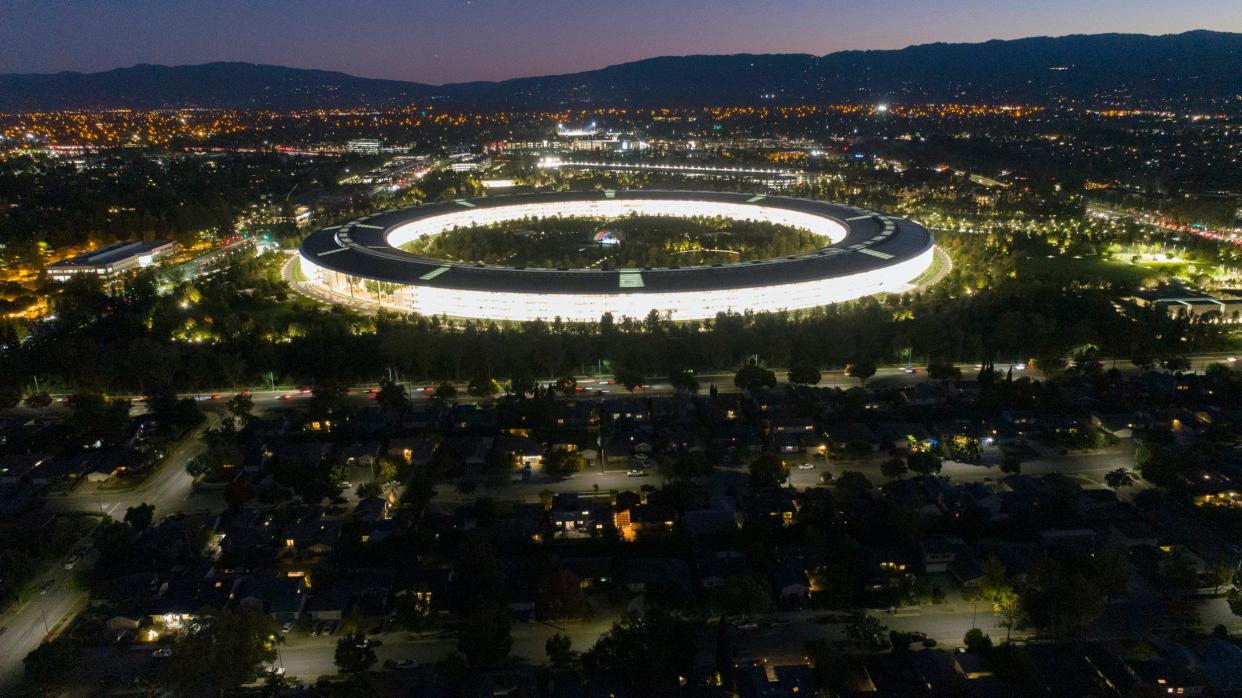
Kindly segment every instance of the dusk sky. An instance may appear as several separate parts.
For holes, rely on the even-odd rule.
[[[966,0],[853,0],[361,0],[335,3],[291,0],[106,0],[75,2],[62,0],[0,0],[0,72],[96,71],[142,63],[187,64],[226,60],[337,70],[363,76],[437,83],[579,71],[652,56],[700,53],[795,52],[822,54],[844,49],[893,48],[934,41],[969,42],[998,38],[1104,32],[1173,33],[1197,28],[1242,32],[1242,3],[1237,0]]]

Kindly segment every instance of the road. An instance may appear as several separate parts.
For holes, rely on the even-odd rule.
[[[552,624],[538,623],[515,623],[512,628],[513,645],[510,656],[535,664],[543,664],[547,659],[545,644],[550,637],[558,633],[570,636],[572,649],[585,650],[592,646],[601,634],[610,629],[615,617],[607,616],[587,620]],[[285,668],[288,675],[311,681],[324,674],[335,674],[334,652],[339,633],[335,636],[323,636],[316,638],[305,636],[289,637],[280,647],[277,665]],[[421,665],[433,664],[457,651],[456,640],[452,635],[442,637],[437,633],[429,633],[425,636],[410,635],[402,631],[368,637],[381,640],[383,644],[375,648],[378,669],[387,661],[415,660]]]

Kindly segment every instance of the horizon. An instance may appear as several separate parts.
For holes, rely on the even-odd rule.
[[[682,53],[671,53],[648,56],[586,68],[575,72],[589,72],[640,62],[665,58],[717,57],[750,55],[759,56],[805,55],[820,58],[851,51],[870,52],[900,51],[924,46],[939,45],[979,45],[994,42],[1012,42],[1039,39],[1059,39],[1077,36],[1140,36],[1149,37],[1176,36],[1199,32],[1242,35],[1242,31],[1228,31],[1200,27],[1174,32],[1155,33],[1106,31],[1088,34],[1078,33],[1052,35],[1041,34],[1001,39],[995,38],[976,41],[931,41],[911,44],[889,49],[844,49],[820,54],[794,51],[784,52]],[[63,70],[50,72],[0,73],[1,75],[50,76],[65,74],[92,75],[133,69],[145,66],[172,69],[197,67],[209,65],[248,65],[296,70],[317,71],[342,74],[354,78],[416,83],[437,87],[475,82],[500,83],[515,80],[549,77],[574,73],[550,73],[521,75],[493,80],[468,80],[449,82],[429,82],[382,77],[333,69],[274,63],[267,63],[245,60],[211,60],[194,63],[156,63],[144,61],[91,71],[73,70]]]
[[[258,8],[237,0],[201,7],[184,0],[174,0],[154,6],[39,4],[26,0],[0,0],[6,20],[0,31],[6,50],[0,57],[0,74],[96,73],[143,64],[174,66],[237,62],[346,73],[352,76],[439,85],[574,73],[663,56],[758,54],[805,54],[819,56],[850,50],[894,50],[930,43],[966,43],[1086,34],[1177,34],[1195,30],[1242,32],[1242,6],[1223,0],[1200,0],[1177,7],[1112,0],[1087,8],[1067,0],[1055,0],[1036,9],[1013,2],[990,3],[959,2],[936,8],[905,0],[861,7],[839,7],[795,0],[763,8],[696,0],[669,9],[652,0],[640,0],[623,9],[598,0],[567,3],[557,0],[522,6],[502,0],[430,0],[413,9],[393,0],[374,0],[352,7],[348,17],[321,3],[276,3]]]

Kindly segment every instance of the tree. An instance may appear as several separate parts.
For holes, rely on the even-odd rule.
[[[698,647],[698,632],[695,624],[667,611],[649,607],[643,614],[628,613],[600,638],[583,659],[589,672],[611,674],[626,682],[632,695],[641,696],[675,695],[683,678],[693,676]]]
[[[861,383],[865,383],[867,379],[875,375],[877,368],[873,360],[860,358],[848,363],[845,368],[845,372],[848,376],[859,379]]]
[[[756,490],[767,487],[778,486],[788,478],[789,472],[788,468],[782,460],[770,453],[763,453],[750,463],[749,467],[751,487]]]
[[[569,664],[572,658],[571,651],[572,644],[571,637],[558,633],[550,637],[545,643],[545,651],[549,659],[554,666],[562,667]]]
[[[77,665],[79,653],[75,645],[67,639],[63,638],[43,643],[27,654],[23,661],[24,674],[23,681],[27,684],[40,690],[45,691],[59,685],[71,676],[69,668]]]
[[[1006,586],[996,591],[992,600],[994,612],[1002,618],[1000,624],[1007,630],[1006,643],[1010,639],[1012,630],[1017,623],[1021,613],[1020,597],[1012,587]]]
[[[1020,474],[1021,470],[1021,459],[1017,452],[1013,450],[1007,449],[1003,451],[1001,460],[999,466],[1001,471],[1007,474]]]
[[[645,379],[643,373],[635,367],[621,365],[623,366],[614,366],[613,371],[617,383],[623,385],[631,392],[642,386]]]
[[[734,377],[734,385],[741,391],[746,391],[756,387],[775,387],[777,383],[775,373],[765,368],[754,364],[747,364],[738,370]]]
[[[435,398],[445,401],[449,401],[457,397],[457,393],[456,387],[450,383],[446,382],[442,382],[436,389],[433,394]]]
[[[682,370],[673,372],[669,376],[669,381],[674,389],[690,393],[697,393],[700,387],[697,379],[691,371]]]
[[[538,386],[528,372],[522,372],[517,372],[510,380],[508,386],[508,391],[512,394],[520,398],[525,398],[528,394],[532,394]]]
[[[902,477],[909,471],[905,461],[901,457],[894,456],[884,461],[880,466],[881,474],[888,479],[896,479]]]
[[[564,376],[556,381],[555,386],[556,391],[560,393],[565,397],[574,397],[576,393],[578,384],[576,378],[572,376]]]
[[[283,640],[275,621],[269,616],[255,611],[224,609],[200,618],[201,630],[183,637],[174,644],[172,655],[164,664],[161,679],[162,684],[179,695],[222,695],[256,679],[260,666],[276,659],[276,645]]]
[[[340,673],[360,673],[366,671],[376,662],[377,658],[374,651],[365,640],[365,636],[361,632],[355,631],[346,634],[339,638],[336,645],[334,656],[335,663]]]
[[[585,467],[585,458],[580,452],[558,449],[551,452],[544,461],[544,468],[548,473],[559,475],[577,473]]]
[[[501,388],[498,382],[492,378],[487,376],[477,376],[469,381],[467,388],[467,392],[471,395],[477,397],[483,397],[492,396],[500,393]]]
[[[928,375],[931,379],[940,381],[955,380],[960,380],[961,376],[961,369],[947,362],[935,361],[928,364],[927,371]]]
[[[692,451],[680,456],[672,463],[670,476],[675,479],[686,480],[691,478],[711,475],[713,468],[712,461],[702,452]]]
[[[822,376],[818,370],[813,364],[803,362],[792,365],[787,374],[787,379],[789,383],[801,385],[817,385],[820,381]]]
[[[91,393],[74,394],[69,400],[70,410],[69,422],[77,441],[82,445],[92,444],[96,442],[117,443],[125,438],[129,422],[130,403],[128,400],[114,399],[110,400],[100,395]]]
[[[251,417],[253,410],[253,400],[249,394],[245,393],[238,393],[229,399],[227,406],[230,413],[235,420],[244,424],[248,422]]]
[[[428,603],[423,596],[413,590],[405,590],[397,593],[394,598],[394,602],[397,622],[406,630],[410,632],[421,632],[430,626],[432,619],[431,610]]]
[[[771,588],[764,581],[752,575],[743,574],[727,577],[722,585],[713,592],[713,606],[723,614],[747,616],[770,613],[774,610]]]
[[[1120,467],[1105,474],[1105,481],[1108,486],[1115,490],[1128,487],[1132,487],[1135,483],[1133,475],[1125,467]]]
[[[1234,615],[1242,617],[1242,588],[1235,583],[1228,592],[1226,597],[1227,603],[1231,611]]]
[[[846,626],[845,631],[847,637],[868,647],[879,647],[889,629],[873,616],[861,614],[854,617],[852,621]]]
[[[835,479],[834,484],[838,491],[851,496],[857,496],[873,488],[872,484],[863,473],[851,470],[849,471],[844,471]]]
[[[147,529],[151,526],[154,516],[154,505],[143,503],[136,506],[127,508],[124,516],[123,521],[131,526],[135,531],[142,531]]]
[[[399,383],[385,380],[380,383],[379,389],[376,394],[376,403],[383,408],[392,412],[400,413],[409,407],[409,401],[405,387]]]
[[[1190,369],[1190,362],[1186,357],[1180,356],[1171,356],[1162,360],[1162,366],[1168,371],[1174,373],[1180,373]]]
[[[907,465],[911,471],[925,475],[933,475],[940,472],[942,465],[940,458],[934,454],[928,451],[916,451],[911,453],[907,457]]]
[[[465,656],[471,667],[482,667],[493,666],[508,656],[512,647],[511,628],[511,618],[509,610],[502,602],[491,600],[485,600],[478,603],[465,617],[458,640],[458,650]]]
[[[981,630],[977,628],[973,628],[964,635],[963,643],[967,651],[980,655],[986,655],[992,650],[992,641],[990,637]]]

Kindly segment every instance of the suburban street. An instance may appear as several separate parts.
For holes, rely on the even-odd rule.
[[[146,481],[130,488],[113,490],[87,483],[66,494],[47,496],[45,506],[54,511],[99,513],[118,518],[129,508],[144,503],[154,504],[157,518],[183,512],[220,510],[222,502],[219,490],[196,488],[184,466],[204,449],[201,432],[218,424],[226,409],[223,398],[200,401],[207,419],[186,437]],[[88,598],[71,584],[72,573],[58,564],[47,571],[45,579],[54,581],[51,587],[0,617],[0,686],[20,677],[22,658],[81,609]],[[535,502],[545,492],[590,494],[664,484],[657,468],[651,468],[646,477],[628,477],[625,470],[587,470],[565,480],[537,476],[526,482],[478,483],[479,489],[494,497]],[[996,618],[989,609],[960,609],[949,606],[879,615],[882,622],[895,630],[919,630],[949,646],[959,643],[964,632],[976,623],[997,637]],[[1034,475],[1058,473],[1073,477],[1087,486],[1102,485],[1104,474],[1119,467],[1134,467],[1133,444],[1128,441],[1099,452],[1039,456],[1023,462],[1022,472]],[[792,469],[788,483],[799,489],[818,485],[826,472],[836,476],[846,469],[860,471],[876,484],[884,481],[879,470],[881,458],[875,457],[856,461],[807,460],[815,469]],[[331,665],[332,643],[294,640],[282,648],[282,658],[290,675],[311,676]],[[380,659],[434,661],[452,649],[452,643],[424,637],[406,641],[402,636],[379,648]],[[773,647],[789,632],[836,640],[841,628],[794,621],[790,625],[746,632],[746,644],[762,654],[766,634],[771,634]],[[1003,476],[995,466],[1000,456],[996,449],[986,448],[980,465],[946,461],[941,474],[960,482],[1000,480]],[[542,625],[516,627],[514,637],[514,655],[542,662],[544,641],[553,631]],[[312,396],[294,389],[251,391],[256,413],[286,408]],[[898,387],[928,380],[925,370],[914,372],[902,367],[882,367],[868,383]],[[623,387],[583,377],[580,399],[630,395]],[[719,468],[710,488],[722,491],[747,481],[745,467]],[[588,647],[609,623],[580,623],[570,629],[577,648]],[[478,493],[462,494],[449,482],[436,487],[436,501],[446,505],[473,501]],[[721,392],[735,392],[732,373],[699,374],[701,386],[716,385]],[[859,382],[838,371],[824,372],[820,387],[852,387]],[[665,395],[675,391],[669,383],[654,379],[635,395]],[[1193,371],[1228,359],[1223,353],[1192,357]],[[413,400],[427,399],[428,392],[411,385]],[[1234,622],[1226,607],[1220,619],[1232,627]],[[1135,369],[1128,361],[1116,363],[1123,372]],[[973,369],[962,367],[965,379],[973,379]],[[460,385],[461,401],[472,401]],[[784,382],[784,371],[777,370],[778,381]],[[1035,370],[1027,371],[1034,378],[1040,377]]]

